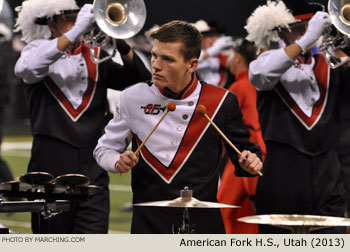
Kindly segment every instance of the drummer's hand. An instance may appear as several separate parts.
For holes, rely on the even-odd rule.
[[[255,175],[256,174],[262,169],[262,165],[263,165],[259,157],[255,154],[247,150],[244,150],[241,154],[238,161],[241,167],[245,170],[251,174]]]
[[[117,173],[125,173],[127,172],[137,164],[139,159],[137,155],[133,152],[129,150],[128,150],[121,154],[119,159],[116,163],[115,165],[115,169]]]

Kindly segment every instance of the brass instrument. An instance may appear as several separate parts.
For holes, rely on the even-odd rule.
[[[95,21],[97,26],[84,36],[84,42],[90,46],[90,54],[93,62],[97,64],[105,61],[114,56],[116,52],[116,44],[115,39],[126,39],[132,37],[140,31],[144,25],[146,18],[146,8],[143,0],[95,0],[93,4],[93,10]],[[100,59],[96,56],[94,48],[97,46],[104,47],[110,47],[111,51],[110,55],[104,58]]]
[[[328,5],[328,10],[332,25],[336,28],[335,33],[332,29],[331,25],[325,27],[325,33],[323,37],[321,45],[319,46],[320,50],[324,53],[326,60],[330,67],[334,69],[350,61],[350,57],[349,57],[344,53],[339,50],[350,46],[350,37],[349,39],[350,31],[350,0],[329,0]]]

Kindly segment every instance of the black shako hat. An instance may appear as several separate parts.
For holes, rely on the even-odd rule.
[[[303,20],[307,20],[311,18],[317,11],[323,11],[326,9],[325,8],[322,4],[318,3],[308,3],[307,1],[303,0],[282,0],[286,6],[292,13],[295,19],[300,21]]]
[[[75,0],[77,6],[80,8],[85,4],[92,4],[93,2],[93,0]],[[40,17],[35,20],[35,22],[36,24],[41,25],[47,25],[48,18],[46,17]],[[79,12],[79,9],[76,9],[72,10],[63,10],[62,9],[61,14],[73,13],[75,13]]]

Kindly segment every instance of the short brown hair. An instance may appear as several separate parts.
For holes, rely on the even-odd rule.
[[[242,56],[246,62],[246,63],[248,66],[250,62],[256,59],[257,55],[257,49],[254,44],[254,43],[244,39],[242,43],[235,51],[242,55]]]
[[[191,24],[187,22],[178,20],[174,20],[163,25],[155,31],[150,34],[150,37],[164,43],[171,42],[175,42],[179,41],[183,43],[182,51],[185,61],[189,60],[192,58],[199,58],[201,52],[201,48],[202,36],[196,28]]]

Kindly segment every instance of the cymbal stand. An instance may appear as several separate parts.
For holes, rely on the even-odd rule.
[[[55,216],[60,214],[63,213],[63,210],[60,210],[59,209],[57,206],[57,202],[55,201],[53,202],[46,202],[46,207],[45,211],[41,212],[45,220],[50,218],[55,217]],[[68,211],[70,207],[70,203],[68,201],[68,203],[65,207],[67,208],[63,209],[66,211]]]
[[[173,224],[172,230],[174,234],[194,234],[195,232],[195,224],[190,224],[190,219],[189,212],[187,207],[185,207],[184,210],[183,214],[183,218],[181,226],[177,228],[177,232],[175,232],[175,227]],[[180,195],[183,201],[189,201],[192,197],[192,190],[189,190],[189,189],[186,185],[183,190],[180,191]]]
[[[194,234],[195,232],[195,224],[191,224],[190,222],[190,218],[188,209],[187,206],[184,210],[183,215],[183,219],[182,223],[180,227],[176,228],[174,224],[172,228],[173,234]],[[175,231],[177,229],[176,233]]]

